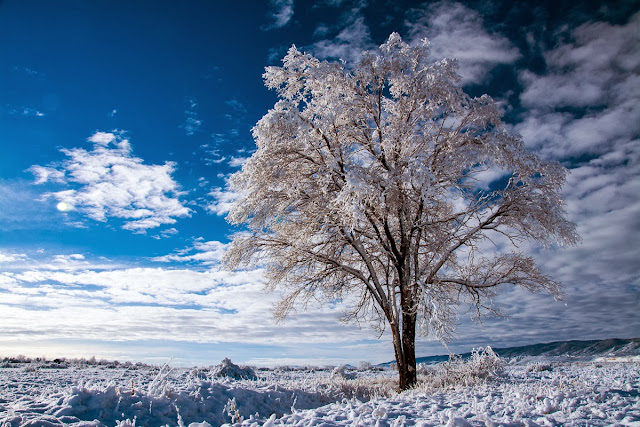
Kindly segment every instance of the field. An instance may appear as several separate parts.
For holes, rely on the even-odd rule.
[[[303,426],[413,426],[585,426],[640,426],[640,363],[637,358],[570,360],[566,358],[535,358],[499,359],[491,355],[476,354],[475,359],[461,360],[421,367],[421,385],[414,390],[396,394],[394,389],[396,372],[374,367],[303,368],[243,369],[226,360],[216,367],[183,369],[142,365],[72,361],[5,361],[0,368],[0,426],[179,426],[202,427],[229,424],[252,426],[296,425]]]

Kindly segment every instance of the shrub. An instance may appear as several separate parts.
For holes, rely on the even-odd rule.
[[[536,372],[551,371],[552,369],[551,365],[546,363],[533,363],[535,364],[528,365],[526,369],[526,372]]]
[[[333,370],[331,374],[332,378],[345,379],[353,379],[355,378],[355,374],[351,372],[348,372],[348,368],[344,365],[337,365]]]

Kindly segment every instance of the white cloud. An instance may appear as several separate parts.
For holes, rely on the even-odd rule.
[[[19,115],[27,117],[44,117],[46,114],[34,108],[28,107],[16,107],[8,106],[8,114],[15,115]]]
[[[217,241],[204,241],[200,239],[195,241],[192,247],[176,252],[178,253],[152,258],[152,260],[158,262],[183,262],[181,263],[196,262],[205,265],[212,265],[219,264],[225,253],[228,245]]]
[[[202,125],[202,120],[199,119],[196,110],[197,104],[196,100],[190,98],[187,99],[188,109],[184,111],[185,117],[185,121],[180,127],[184,129],[187,136],[190,136],[194,134],[199,131]]]
[[[515,129],[522,134],[528,147],[547,158],[564,162],[570,169],[564,192],[569,217],[577,224],[583,242],[576,247],[549,251],[530,250],[536,257],[542,269],[566,285],[566,306],[552,305],[536,312],[535,306],[514,297],[511,303],[523,311],[512,325],[519,330],[526,324],[528,315],[538,326],[530,332],[534,336],[540,328],[551,332],[555,339],[572,339],[634,335],[640,329],[640,319],[637,315],[640,281],[640,247],[637,243],[640,239],[640,165],[640,78],[638,70],[640,59],[638,55],[640,12],[623,25],[613,25],[602,22],[589,22],[575,29],[569,38],[558,43],[553,50],[546,52],[547,72],[539,75],[527,71],[520,74],[524,89],[520,98],[527,109]],[[503,334],[502,339],[509,340],[511,336]]]
[[[36,178],[35,184],[42,184],[48,181],[63,183],[65,182],[65,176],[64,172],[58,170],[52,167],[45,167],[37,165],[31,166],[29,170]]]
[[[249,157],[238,157],[232,156],[228,163],[230,167],[241,167],[247,162],[248,158]]]
[[[293,0],[270,0],[271,12],[269,13],[269,17],[272,21],[272,23],[264,28],[266,30],[282,28],[288,24],[292,18],[294,14],[294,4]]]
[[[186,135],[190,136],[197,132],[202,124],[202,121],[196,118],[194,112],[184,112],[187,116],[185,120],[185,124],[183,125]]]
[[[104,132],[98,131],[87,139],[87,141],[104,146],[108,145],[116,140],[116,135],[112,133],[108,132]]]
[[[0,251],[0,263],[13,263],[26,260],[28,258],[26,254],[18,253],[11,253]]]
[[[49,211],[42,209],[41,194],[40,188],[33,185],[33,181],[24,179],[12,180],[4,180],[0,178],[0,236],[4,231],[13,232],[20,230],[39,230],[46,229],[51,231],[57,230],[65,224],[60,219],[60,215],[54,215]],[[51,178],[52,182],[57,179]]]
[[[517,48],[504,36],[490,33],[485,29],[482,17],[478,12],[467,7],[460,3],[448,1],[442,1],[432,4],[426,4],[421,8],[412,9],[408,14],[409,20],[405,24],[409,31],[409,39],[416,42],[426,37],[430,40],[431,53],[435,59],[450,58],[457,59],[460,66],[459,72],[463,79],[463,83],[480,83],[491,69],[498,64],[512,63],[521,56]]]
[[[640,93],[640,81],[638,77],[638,69],[640,65],[640,57],[637,47],[640,43],[640,12],[632,16],[627,24],[618,26],[602,22],[590,22],[582,25],[572,32],[575,41],[562,44],[545,55],[548,70],[547,74],[540,76],[527,72],[522,73],[521,78],[527,87],[521,98],[524,105],[530,107],[544,107],[548,106],[561,107],[569,106],[576,107],[598,106],[613,103],[619,104],[631,97],[638,97]]]
[[[233,191],[227,188],[223,189],[223,188],[216,187],[209,192],[209,196],[213,196],[214,200],[206,206],[207,211],[221,216],[227,214],[230,210],[233,205],[241,196],[241,194],[235,191]]]
[[[587,155],[594,156],[606,155],[609,159],[614,155],[621,159],[631,150],[640,131],[640,56],[637,52],[637,47],[640,43],[640,13],[636,13],[627,24],[618,26],[600,22],[585,23],[573,32],[574,41],[562,44],[545,54],[548,72],[541,76],[527,71],[521,73],[520,78],[526,88],[521,96],[522,104],[530,108],[522,123],[516,128],[525,138],[527,145],[540,151],[548,158],[562,159]],[[573,108],[571,112],[559,111],[568,107]]]
[[[232,273],[212,268],[202,271],[163,268],[104,266],[100,269],[93,268],[96,263],[80,254],[72,254],[44,259],[42,265],[59,265],[58,269],[42,268],[36,263],[16,272],[0,271],[0,290],[3,296],[0,306],[4,319],[0,327],[0,342],[20,340],[91,339],[96,336],[105,341],[170,340],[198,343],[226,342],[247,345],[274,345],[273,337],[278,336],[277,345],[298,345],[302,336],[308,344],[346,342],[369,337],[369,331],[359,331],[355,326],[342,326],[335,323],[339,308],[320,307],[283,324],[276,324],[269,319],[272,307],[279,297],[279,293],[264,293],[263,271],[259,269]],[[224,243],[200,241],[176,256],[182,261],[190,259],[207,264],[224,250]],[[74,263],[85,262],[85,268],[66,268],[65,262]]]
[[[362,52],[374,48],[369,29],[365,23],[363,17],[353,14],[342,29],[336,36],[318,41],[311,46],[312,51],[315,56],[321,59],[341,59],[345,61],[349,64],[354,64],[360,59]]]
[[[163,165],[144,165],[142,159],[133,156],[129,141],[118,134],[98,132],[87,139],[95,144],[91,152],[81,148],[60,150],[70,158],[57,165],[45,167],[34,166],[30,169],[37,177],[36,183],[44,183],[50,180],[62,181],[63,176],[71,188],[62,191],[46,193],[45,197],[50,197],[73,206],[78,211],[97,221],[106,221],[111,217],[125,220],[123,229],[141,232],[147,229],[175,223],[177,218],[188,216],[192,213],[178,198],[183,194],[171,176],[175,168],[174,162],[167,162]]]

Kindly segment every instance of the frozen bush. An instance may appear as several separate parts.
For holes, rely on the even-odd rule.
[[[535,364],[528,365],[526,369],[526,372],[536,372],[551,371],[552,369],[551,365],[546,363],[533,363]]]
[[[455,354],[451,356],[448,362],[441,363],[434,366],[432,373],[427,380],[426,385],[438,388],[454,388],[460,386],[470,386],[495,377],[500,375],[504,364],[504,360],[497,356],[489,346],[484,349],[474,349],[469,359],[465,360]]]
[[[358,370],[362,372],[367,371],[373,370],[373,366],[370,362],[366,361],[360,361],[358,365]]]
[[[331,374],[332,378],[350,379],[354,379],[355,378],[355,374],[350,372],[348,372],[348,368],[344,365],[339,365],[334,368]]]
[[[46,362],[39,365],[39,368],[44,369],[66,369],[70,366],[67,363],[61,362],[60,363],[56,362]]]
[[[245,366],[241,367],[235,364],[228,358],[224,358],[221,362],[221,364],[217,365],[213,370],[213,375],[217,377],[221,377],[230,378],[237,380],[257,380],[257,376],[255,372],[251,367]]]
[[[425,375],[432,374],[434,370],[432,365],[431,365],[424,363],[418,363],[417,366],[417,370],[418,374]]]

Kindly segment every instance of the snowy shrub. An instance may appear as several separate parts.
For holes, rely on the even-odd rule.
[[[337,365],[332,371],[331,376],[334,378],[349,379],[353,379],[355,378],[355,374],[351,372],[348,372],[348,368],[344,365]]]
[[[432,374],[433,372],[433,366],[425,363],[418,363],[417,366],[417,370],[418,374],[425,375]]]
[[[224,358],[219,365],[216,366],[213,371],[214,376],[219,377],[229,378],[237,380],[257,380],[257,376],[255,372],[251,367],[245,366],[241,367],[235,364],[228,358]]]
[[[361,372],[373,370],[374,367],[373,366],[370,362],[366,361],[360,361],[358,365],[358,371],[362,371]]]
[[[59,363],[53,362],[49,362],[51,363],[44,363],[40,365],[39,364],[39,368],[44,369],[65,369],[69,367],[69,365],[63,362]]]
[[[550,364],[546,363],[533,363],[535,364],[528,365],[526,369],[526,372],[537,372],[550,371],[552,370],[552,366]]]
[[[504,360],[497,356],[489,346],[484,349],[474,349],[469,359],[465,360],[456,355],[452,355],[448,361],[435,365],[429,376],[425,385],[437,388],[454,388],[460,386],[468,386],[477,384],[500,375],[504,364]]]

